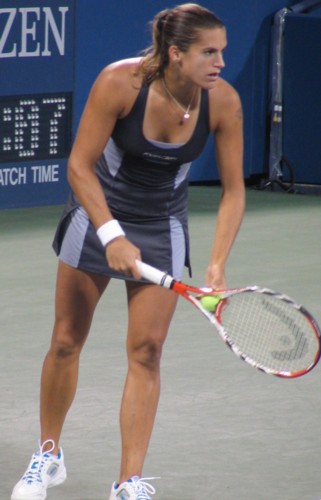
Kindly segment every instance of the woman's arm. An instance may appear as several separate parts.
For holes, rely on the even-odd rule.
[[[95,166],[102,153],[115,125],[117,119],[128,112],[137,94],[137,89],[131,83],[132,68],[125,62],[123,66],[115,65],[106,68],[98,77],[92,88],[82,116],[76,138],[70,156],[68,164],[68,180],[73,191],[88,214],[96,229],[113,219],[103,191],[95,172]],[[121,236],[111,241],[106,248],[106,257],[110,266],[119,271],[133,274],[139,278],[134,260],[140,257],[140,251],[125,238]]]
[[[70,156],[68,164],[68,180],[75,194],[87,212],[97,230],[104,223],[113,218],[108,208],[102,188],[95,173],[95,164],[100,157],[114,127],[116,121],[122,110],[122,103],[114,89],[115,83],[114,73],[106,68],[98,77],[92,88],[82,116],[77,134]]]
[[[245,191],[243,173],[243,132],[242,109],[239,97],[235,90],[223,81],[219,90],[215,105],[215,132],[216,154],[222,186],[222,195],[219,207],[213,244],[206,274],[206,284],[214,288],[226,288],[225,268],[226,262],[240,227],[243,218],[245,206]]]

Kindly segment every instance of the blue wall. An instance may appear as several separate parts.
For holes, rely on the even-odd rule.
[[[283,127],[284,131],[283,150],[284,154],[290,161],[293,167],[295,176],[295,182],[309,184],[321,184],[321,150],[320,146],[321,136],[321,11],[309,16],[304,15],[288,15],[285,24],[284,53],[285,57],[284,72],[284,120]]]
[[[0,11],[0,38],[9,19],[8,11],[15,12],[14,21],[0,53],[0,104],[14,95],[59,92],[73,93],[74,98],[72,135],[75,135],[81,114],[90,89],[96,77],[103,67],[111,62],[122,58],[135,56],[150,44],[151,38],[149,23],[159,10],[177,5],[177,1],[163,0],[69,0],[34,0],[31,13],[28,17],[27,34],[22,35],[22,7],[29,7],[30,0],[1,0]],[[203,5],[215,11],[226,24],[229,42],[225,57],[226,67],[222,75],[240,92],[244,110],[245,153],[244,170],[246,179],[260,175],[266,175],[268,168],[270,62],[271,30],[274,14],[282,8],[294,6],[298,1],[290,0],[284,5],[284,0],[203,0]],[[285,96],[284,146],[287,154],[298,171],[298,182],[321,182],[318,149],[320,130],[319,110],[320,106],[320,64],[316,64],[320,58],[320,39],[316,45],[311,38],[312,32],[315,39],[320,31],[320,11],[318,19],[311,16],[288,16],[285,46],[286,55],[284,92]],[[66,179],[67,150],[63,158],[58,155],[34,160],[21,157],[14,163],[6,158],[0,147],[0,208],[10,208],[63,203],[69,188]],[[40,57],[20,57],[18,52],[23,40],[27,40],[28,51],[32,51],[44,42],[45,10],[50,7],[60,29],[61,24],[58,6],[69,5],[66,17],[66,50],[64,54],[58,53],[56,44],[51,33],[48,39],[52,49],[52,56],[40,53]],[[203,154],[192,166],[191,181],[203,181],[218,180],[213,142],[211,137]],[[17,55],[11,58],[7,55],[16,43]],[[6,141],[14,134],[13,125],[7,133]],[[41,176],[35,176],[35,169],[41,169]],[[296,109],[304,119],[297,119]],[[312,31],[308,23],[315,20]],[[24,149],[29,143],[28,137],[24,142]],[[39,19],[34,11],[38,5]],[[30,31],[33,26],[36,41]],[[26,129],[30,132],[31,122]]]
[[[268,122],[267,114],[268,106],[269,66],[271,25],[274,13],[285,6],[284,0],[245,0],[219,0],[211,1],[205,0],[200,3],[215,12],[226,24],[228,31],[228,48],[225,55],[226,67],[222,76],[235,86],[241,95],[244,109],[245,127],[245,174],[247,178],[256,174],[261,174],[267,170]],[[114,60],[136,55],[150,43],[150,34],[148,23],[156,12],[167,7],[175,6],[178,2],[159,0],[136,0],[132,2],[125,0],[91,0],[89,9],[87,0],[77,0],[76,73],[76,92],[75,125],[77,124],[91,85],[102,67]],[[191,181],[206,180],[214,180],[218,178],[211,139],[201,158],[192,165]],[[288,1],[286,6],[294,5],[297,1]]]

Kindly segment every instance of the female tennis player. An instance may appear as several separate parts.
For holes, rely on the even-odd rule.
[[[125,280],[128,302],[128,332],[127,343],[128,369],[120,412],[122,455],[119,478],[111,487],[110,500],[125,498],[132,500],[149,499],[156,489],[143,475],[143,466],[154,423],[160,391],[160,362],[162,349],[177,301],[176,293],[142,281],[135,259],[167,271],[177,279],[182,277],[184,266],[190,269],[189,243],[187,217],[188,172],[191,162],[201,154],[210,133],[214,134],[222,189],[222,193],[205,282],[210,287],[226,288],[225,269],[228,256],[242,221],[245,201],[242,162],[243,151],[241,103],[238,94],[220,75],[224,67],[223,53],[227,43],[225,27],[215,14],[196,4],[184,4],[159,12],[153,20],[153,45],[141,57],[118,61],[103,69],[94,84],[86,104],[69,160],[68,177],[72,191],[56,233],[54,247],[59,257],[57,280],[54,329],[50,349],[44,361],[41,383],[41,434],[40,449],[32,457],[26,472],[13,490],[12,500],[45,500],[47,488],[62,483],[66,477],[63,453],[59,441],[65,418],[76,393],[79,357],[89,331],[95,308],[112,277]]]

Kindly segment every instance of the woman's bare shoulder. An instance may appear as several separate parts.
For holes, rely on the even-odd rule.
[[[106,107],[106,109],[113,109],[119,117],[125,116],[130,109],[141,87],[141,79],[139,70],[141,58],[135,58],[118,61],[108,65],[101,71],[93,85],[91,91],[91,100],[99,103],[99,106]]]
[[[214,88],[209,91],[210,103],[210,110],[211,122],[214,129],[223,121],[228,120],[235,116],[242,117],[242,103],[238,92],[233,86],[221,77],[217,82]]]
[[[234,106],[240,106],[240,97],[236,89],[229,83],[225,79],[219,78],[215,86],[209,92],[210,97],[210,101],[217,105],[221,103],[225,106],[227,105]]]
[[[114,62],[108,65],[102,70],[98,76],[97,81],[111,85],[113,84],[122,88],[128,86],[137,86],[137,84],[141,85],[140,66],[141,62],[141,58],[128,58],[130,59],[125,59]]]

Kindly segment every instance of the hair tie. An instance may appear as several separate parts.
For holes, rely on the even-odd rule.
[[[158,31],[161,32],[163,31],[164,24],[166,21],[168,16],[168,12],[167,12],[164,14],[158,19],[157,26]]]

